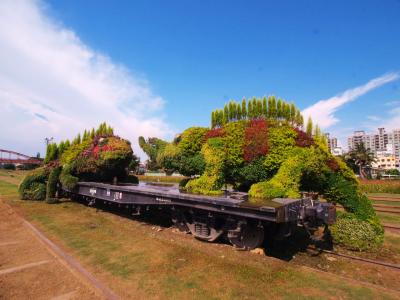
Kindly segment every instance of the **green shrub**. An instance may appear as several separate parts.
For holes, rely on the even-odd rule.
[[[25,199],[34,200],[44,200],[46,197],[46,184],[38,182],[33,182],[30,187],[25,193],[26,197]]]
[[[275,126],[270,126],[269,128],[268,147],[269,151],[264,162],[264,165],[266,169],[271,175],[277,172],[281,164],[289,157],[291,150],[295,147],[297,134],[295,130],[288,125],[284,125],[280,126],[275,124]]]
[[[139,182],[139,180],[137,176],[133,175],[129,175],[121,182],[125,183],[138,184]]]
[[[50,172],[47,183],[46,200],[48,200],[55,197],[57,190],[57,185],[61,171],[62,168],[60,167],[54,167]]]
[[[180,188],[184,188],[191,179],[192,178],[185,178],[179,181],[179,186]]]
[[[252,184],[264,181],[268,179],[270,175],[264,166],[264,161],[265,157],[261,157],[242,167],[233,168],[231,172],[232,181],[238,184],[238,189],[241,191],[247,192]]]
[[[26,200],[44,200],[46,196],[46,183],[49,173],[43,166],[42,168],[38,168],[27,174],[21,183],[19,187],[19,194],[21,199]]]
[[[179,156],[178,167],[178,172],[183,175],[185,176],[202,175],[204,172],[206,163],[202,154],[200,153],[197,154],[193,156],[187,156],[181,155]]]
[[[340,204],[344,207],[346,211],[353,213],[362,220],[366,220],[374,218],[376,214],[373,208],[372,203],[367,197],[358,190],[358,186],[354,183],[348,181],[341,175],[337,173],[331,173],[328,177],[327,188],[324,194],[325,199],[326,199],[330,202],[335,202]]]
[[[281,165],[276,175],[266,182],[262,182],[252,185],[249,191],[249,196],[255,198],[261,198],[270,199],[280,197],[296,198],[300,197],[300,189],[301,179],[306,170],[311,171],[315,171],[321,169],[322,160],[318,156],[317,152],[313,147],[309,148],[305,148],[295,147],[288,153],[288,157]]]
[[[202,147],[205,142],[205,137],[209,129],[204,127],[191,127],[187,129],[182,133],[180,141],[178,145],[179,149],[184,156],[192,156],[200,152],[200,151]]]
[[[224,126],[224,130],[225,134],[221,139],[223,143],[222,147],[224,152],[224,161],[226,165],[226,168],[230,168],[235,166],[242,165],[244,161],[244,151],[245,135],[246,121],[238,121],[237,122],[229,123]]]
[[[74,190],[79,180],[79,178],[72,175],[72,166],[69,164],[68,164],[64,166],[60,174],[59,178],[62,185],[62,186],[68,190]]]
[[[222,193],[221,189],[225,181],[224,178],[224,162],[226,157],[225,152],[224,141],[220,138],[210,138],[202,148],[202,154],[205,160],[206,164],[206,168],[202,176],[199,178],[189,181],[185,187],[185,189],[189,192],[200,194],[211,195],[218,195]]]
[[[91,145],[92,140],[90,139],[86,139],[79,144],[75,144],[71,146],[62,154],[61,158],[61,162],[63,165],[72,163],[78,156],[80,154]]]
[[[15,164],[6,163],[2,165],[2,168],[8,170],[16,170],[16,168]]]
[[[184,189],[190,193],[208,195],[214,196],[216,195],[220,195],[223,193],[221,189],[224,183],[222,178],[216,175],[209,175],[205,176],[201,176],[200,178],[191,180],[187,183]]]
[[[358,219],[355,215],[347,213],[338,213],[337,221],[331,228],[331,232],[334,242],[340,244],[349,249],[354,250],[361,251],[370,250],[374,250],[380,247],[383,243],[383,235],[376,231],[376,228],[369,222]]]
[[[175,170],[179,169],[179,157],[180,151],[178,147],[174,144],[172,143],[168,143],[163,150],[158,153],[157,158],[157,162],[164,170],[167,174],[168,175],[172,174]]]

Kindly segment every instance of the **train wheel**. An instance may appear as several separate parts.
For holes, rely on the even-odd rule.
[[[188,227],[184,221],[181,221],[176,218],[172,218],[172,222],[174,225],[180,232],[189,233],[190,231]]]
[[[233,230],[228,232],[228,238],[230,242],[236,249],[241,250],[251,250],[256,248],[260,246],[264,239],[264,228],[261,226],[244,226],[239,230]]]
[[[180,232],[189,233],[190,231],[187,225],[186,224],[185,216],[184,215],[181,211],[175,210],[172,211],[171,220],[174,225]]]

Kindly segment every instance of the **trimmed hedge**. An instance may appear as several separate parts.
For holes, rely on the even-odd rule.
[[[22,200],[44,200],[46,197],[46,182],[49,175],[49,171],[43,167],[35,169],[31,172],[24,178],[19,187],[19,195]]]
[[[60,167],[56,167],[51,170],[48,178],[47,185],[46,198],[47,202],[52,201],[49,199],[54,198],[55,198],[57,190],[57,185],[62,168]]]
[[[371,250],[375,250],[379,248],[383,243],[383,236],[375,226],[369,222],[358,219],[354,214],[346,213],[342,213],[338,212],[337,220],[335,224],[331,228],[331,232],[334,242],[342,245],[351,250],[362,251]]]

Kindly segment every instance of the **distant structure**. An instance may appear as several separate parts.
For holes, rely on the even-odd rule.
[[[337,142],[337,138],[333,137],[330,137],[330,133],[325,133],[325,134],[330,152],[332,152],[333,149],[338,147]]]
[[[42,162],[42,160],[36,157],[31,157],[14,151],[2,149],[0,149],[0,164],[9,164],[20,165],[27,164],[40,165]]]
[[[343,151],[341,147],[338,147],[338,141],[336,137],[332,137],[331,138],[330,133],[327,133],[325,134],[328,145],[328,148],[331,153],[335,156],[339,156],[343,154]]]
[[[378,133],[367,133],[364,131],[354,131],[353,135],[347,138],[349,152],[355,148],[357,144],[364,143],[365,147],[369,149],[374,153],[378,160],[385,160],[385,165],[387,165],[387,159],[391,160],[389,156],[394,156],[394,165],[390,163],[391,168],[400,168],[400,129],[396,129],[390,132],[386,132],[384,128],[378,128]],[[389,169],[389,167],[385,167],[385,169]]]

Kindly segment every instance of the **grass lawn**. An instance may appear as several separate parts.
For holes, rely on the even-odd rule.
[[[174,183],[178,183],[182,180],[186,178],[187,177],[173,176],[156,176],[140,175],[136,175],[139,179],[139,181],[150,182],[157,182]]]
[[[335,275],[320,273],[272,258],[244,252],[234,251],[232,247],[226,245],[202,243],[186,235],[176,232],[169,228],[159,231],[151,224],[118,216],[66,200],[59,204],[50,205],[43,202],[27,201],[18,200],[17,185],[4,180],[2,176],[0,180],[0,198],[8,203],[40,228],[54,241],[78,259],[96,276],[123,298],[142,299],[261,299],[269,298],[274,299],[393,299],[398,295],[358,284]],[[398,244],[398,240],[394,237],[391,243]],[[20,179],[23,174],[19,174],[15,176]]]
[[[368,196],[375,197],[384,197],[391,198],[400,199],[400,194],[396,194],[384,193],[368,193]]]
[[[398,207],[400,208],[400,200],[399,202],[383,201],[378,201],[372,200],[373,202],[373,204],[381,205],[394,206],[395,206],[397,210],[397,206]]]
[[[382,212],[377,212],[377,214],[381,221],[386,223],[390,223],[398,225],[400,225],[400,214],[394,214]]]

